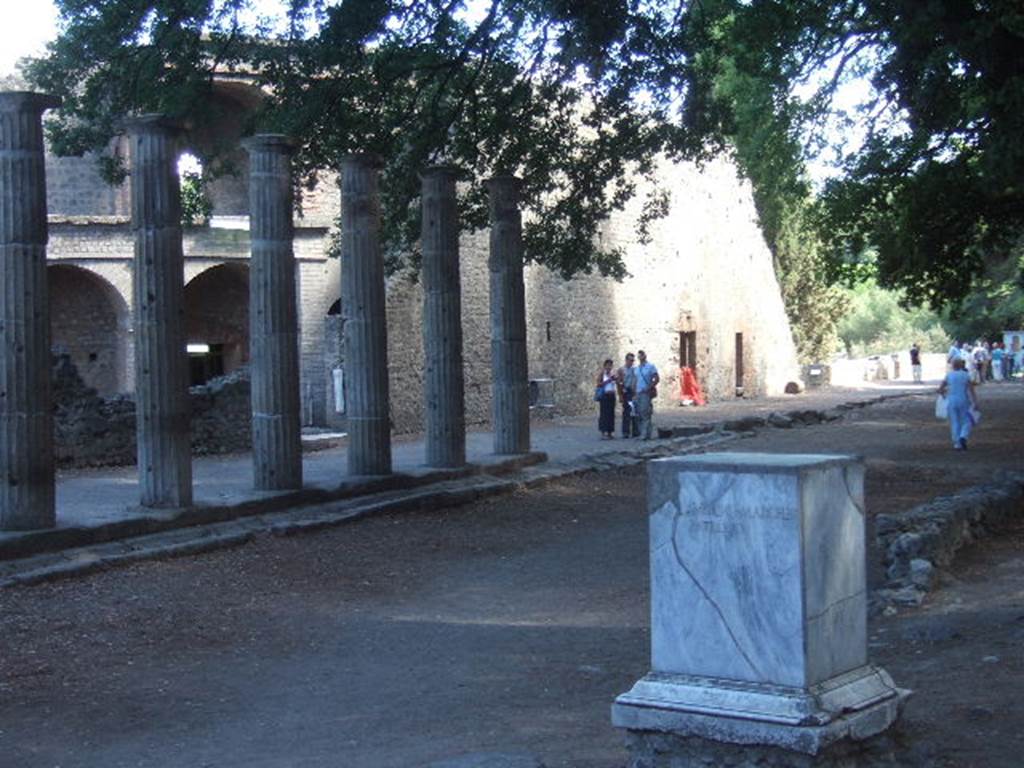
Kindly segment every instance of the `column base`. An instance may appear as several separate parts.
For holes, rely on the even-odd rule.
[[[843,740],[862,741],[885,731],[898,718],[903,703],[911,692],[896,687],[889,675],[882,669],[867,665],[810,688],[804,689],[713,678],[651,672],[615,701],[612,710],[612,724],[634,733],[667,733],[688,743],[694,738],[718,744],[778,748],[784,751],[813,756]],[[636,765],[653,768],[660,763],[641,763]],[[762,763],[767,766],[788,763]]]

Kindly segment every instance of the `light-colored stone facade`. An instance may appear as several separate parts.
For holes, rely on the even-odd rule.
[[[650,243],[638,242],[634,229],[645,190],[641,188],[634,204],[605,223],[599,236],[608,245],[623,247],[630,276],[620,283],[592,275],[565,281],[542,266],[528,265],[525,275],[530,378],[543,380],[542,397],[553,390],[553,403],[541,410],[550,416],[591,413],[594,376],[606,356],[620,364],[625,352],[644,348],[663,376],[656,410],[678,405],[681,332],[696,332],[696,375],[710,399],[734,398],[739,384],[745,397],[780,393],[787,382],[799,380],[795,352],[770,255],[759,229],[749,185],[738,179],[734,166],[724,159],[703,166],[662,163],[661,183],[671,196],[668,216],[654,224]],[[67,348],[88,383],[107,395],[133,387],[131,329],[132,236],[127,215],[128,181],[113,189],[99,179],[91,159],[49,159],[47,163],[50,229],[49,264],[83,269],[99,280],[62,280],[53,304],[76,308],[71,312],[55,312],[54,337],[84,348]],[[305,190],[294,222],[300,342],[302,416],[303,424],[344,427],[344,415],[335,412],[334,370],[341,361],[339,312],[340,263],[328,255],[329,234],[341,208],[336,173],[324,173],[315,189]],[[234,192],[237,183],[224,183],[212,189],[214,226],[186,228],[184,237],[186,304],[204,317],[190,341],[224,345],[224,374],[247,361],[247,340],[237,338],[244,319],[249,248],[244,203]],[[387,279],[387,307],[392,429],[399,434],[423,430],[422,288],[405,273]],[[491,363],[488,279],[488,232],[464,232],[460,242],[467,426],[484,425],[491,419]],[[116,341],[91,342],[82,327],[117,327]],[[110,305],[90,310],[88,301],[72,294],[91,287],[90,301],[105,294]],[[219,290],[209,291],[209,271],[227,264],[237,265],[218,279]],[[737,334],[742,334],[742,381],[736,375]],[[218,225],[220,212],[232,217],[227,229]],[[210,330],[222,316],[224,334]]]

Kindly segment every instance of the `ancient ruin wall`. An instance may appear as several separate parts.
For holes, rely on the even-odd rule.
[[[678,401],[679,331],[696,331],[699,380],[713,399],[735,397],[735,334],[743,333],[746,395],[779,393],[787,381],[797,380],[795,354],[772,265],[755,216],[749,185],[739,180],[731,163],[720,159],[700,171],[692,165],[662,165],[662,184],[671,194],[670,216],[654,225],[650,243],[637,242],[635,228],[645,189],[626,210],[605,223],[600,235],[608,244],[624,247],[630,276],[620,283],[590,275],[567,282],[540,266],[526,269],[530,377],[554,380],[554,408],[544,413],[580,414],[593,412],[591,381],[603,358],[612,357],[618,365],[626,351],[644,347],[664,375],[660,408]],[[320,185],[305,197],[303,215],[296,217],[302,408],[303,423],[344,427],[344,417],[334,412],[332,372],[340,357],[340,319],[327,313],[340,296],[339,260],[327,257],[328,229],[337,215],[340,198],[333,174],[324,174]],[[421,431],[423,406],[422,292],[410,276],[399,274],[388,280],[389,359],[392,425],[397,434]],[[130,311],[132,244],[125,216],[105,216],[99,210],[68,216],[72,211],[51,208],[50,262],[74,264],[101,276],[124,298]],[[460,242],[466,385],[466,417],[468,426],[489,424],[491,404],[487,231],[464,234]],[[249,246],[247,231],[195,228],[185,230],[186,281],[221,263],[246,263]],[[60,176],[54,186],[57,199],[80,197],[88,179]],[[133,374],[128,343],[121,387],[130,388]]]
[[[660,172],[661,185],[671,194],[669,215],[654,224],[650,243],[638,242],[635,232],[646,190],[642,188],[631,205],[604,225],[600,235],[606,245],[623,247],[630,276],[620,283],[593,275],[566,281],[546,268],[532,264],[526,271],[530,378],[553,380],[554,408],[548,413],[573,415],[593,412],[593,379],[606,356],[620,364],[626,352],[644,348],[663,376],[659,408],[679,405],[680,331],[696,331],[698,379],[708,397],[716,400],[736,398],[736,333],[743,333],[743,393],[748,396],[781,394],[787,382],[799,380],[796,353],[770,255],[759,227],[749,184],[737,178],[735,166],[721,159],[699,170],[693,165],[663,163]],[[464,235],[461,241],[467,425],[483,425],[490,421],[490,350],[487,281],[487,236],[486,232]],[[389,286],[389,347],[393,425],[397,432],[419,431],[422,421],[422,347],[419,318],[421,295],[418,287],[396,277]]]

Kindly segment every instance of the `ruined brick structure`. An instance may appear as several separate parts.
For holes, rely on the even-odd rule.
[[[643,188],[634,205],[607,221],[599,235],[605,243],[625,247],[630,276],[620,284],[590,275],[567,282],[540,266],[528,266],[525,273],[529,370],[542,402],[553,392],[547,414],[591,413],[592,380],[602,360],[642,347],[663,373],[659,409],[679,402],[678,370],[681,362],[692,361],[706,393],[715,399],[768,394],[776,394],[798,376],[794,347],[768,250],[761,235],[749,189],[729,162],[720,160],[703,167],[662,163],[661,178],[672,199],[668,216],[654,225],[652,242],[640,244],[634,234]],[[111,187],[99,178],[93,158],[48,158],[49,274],[53,343],[69,354],[87,384],[106,396],[133,388],[132,270],[133,236],[130,227],[130,181]],[[211,353],[191,357],[193,383],[234,370],[248,361],[248,167],[241,149],[234,174],[220,179],[208,190],[215,207],[208,226],[186,228],[184,237],[187,342],[208,345]],[[324,173],[316,189],[306,192],[296,216],[294,237],[300,331],[301,411],[303,424],[344,427],[344,416],[335,410],[335,368],[342,368],[339,259],[328,257],[329,236],[341,209],[336,174]],[[400,433],[423,430],[423,381],[422,299],[421,286],[400,273],[387,279],[388,349],[393,430]],[[491,355],[488,283],[488,232],[463,233],[460,244],[466,424],[487,424],[491,411]],[[225,118],[217,136],[190,137],[183,150],[242,139],[240,115],[258,99],[238,83],[224,85],[218,94]]]

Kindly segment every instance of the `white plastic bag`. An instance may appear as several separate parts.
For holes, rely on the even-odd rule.
[[[981,419],[981,413],[975,406],[971,406],[968,411],[968,417],[971,422],[972,426],[977,426]]]
[[[944,420],[948,418],[948,411],[946,398],[940,394],[936,399],[935,406],[935,414],[936,418]]]

